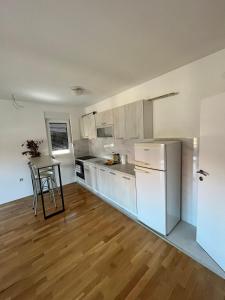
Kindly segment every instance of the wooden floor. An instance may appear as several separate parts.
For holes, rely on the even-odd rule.
[[[189,299],[220,300],[225,298],[225,281],[214,274],[124,215],[78,185],[74,184],[64,187],[66,212],[44,221],[41,211],[37,217],[32,214],[31,197],[5,205],[0,206],[0,299],[58,299],[62,300],[73,299],[141,299],[156,300],[177,299],[182,300]]]

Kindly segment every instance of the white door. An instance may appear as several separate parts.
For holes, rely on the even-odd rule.
[[[151,228],[165,235],[166,233],[166,197],[165,193],[166,181],[166,171],[159,171],[137,167],[135,167],[136,178],[137,200],[137,209],[138,219],[145,224]]]
[[[225,94],[222,94],[206,99],[202,103],[201,107],[200,130],[200,142],[199,165],[199,169],[208,172],[209,176],[205,176],[199,173],[199,178],[204,181],[199,181],[198,190],[197,230],[197,241],[214,260],[225,270]]]

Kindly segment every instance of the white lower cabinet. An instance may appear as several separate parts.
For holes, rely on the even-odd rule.
[[[91,187],[96,193],[98,190],[98,180],[97,171],[97,167],[95,165],[91,164],[90,165],[90,173],[91,183]]]
[[[131,175],[115,171],[104,167],[92,165],[90,168],[90,174],[92,185],[92,189],[96,192],[118,205],[129,212],[133,214],[137,214],[136,195],[136,188],[135,177]]]
[[[115,171],[103,166],[99,166],[91,163],[84,163],[85,180],[85,184],[95,192],[101,195],[105,198],[120,206],[122,208],[135,215],[137,214],[136,189],[136,181],[134,176],[128,174]]]
[[[91,177],[90,170],[90,164],[86,163],[84,163],[84,168],[85,180],[85,184],[90,187],[92,187]]]
[[[119,185],[120,185],[118,172],[110,171],[109,172],[109,199],[118,204],[119,202]]]
[[[109,173],[107,169],[103,167],[99,167],[97,172],[98,188],[98,192],[104,196],[104,197],[109,198],[110,192],[109,177]]]
[[[127,175],[128,174],[119,174],[118,177],[120,183],[119,186],[118,195],[119,193],[119,205],[120,205],[127,210],[132,213],[136,214],[137,212],[136,196],[136,192],[135,177]]]

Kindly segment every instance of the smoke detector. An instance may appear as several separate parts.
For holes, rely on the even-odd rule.
[[[80,86],[73,86],[75,87],[71,87],[71,89],[75,94],[76,96],[80,96],[85,94],[86,93],[86,89]]]

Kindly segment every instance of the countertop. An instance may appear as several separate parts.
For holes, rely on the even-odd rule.
[[[37,168],[43,168],[53,166],[59,165],[60,163],[60,162],[54,159],[51,156],[43,155],[42,156],[33,158],[30,158],[30,162]]]
[[[89,163],[99,165],[105,168],[123,173],[129,174],[130,175],[135,176],[134,167],[136,166],[133,164],[128,163],[124,164],[118,163],[119,164],[109,165],[105,165],[106,159],[98,158],[93,158],[95,159],[83,160],[84,163]]]

